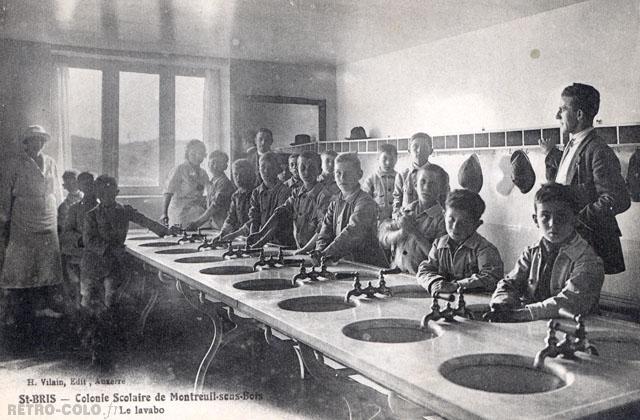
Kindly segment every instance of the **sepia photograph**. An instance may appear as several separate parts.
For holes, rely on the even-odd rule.
[[[334,420],[639,419],[640,407],[640,0],[0,0],[0,419]]]

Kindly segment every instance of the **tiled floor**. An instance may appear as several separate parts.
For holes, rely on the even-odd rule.
[[[113,370],[106,375],[91,369],[88,355],[78,350],[55,351],[54,339],[60,335],[60,322],[46,321],[40,323],[41,340],[45,345],[11,355],[5,350],[7,343],[0,342],[0,393],[6,397],[8,404],[16,401],[9,395],[36,391],[27,389],[26,378],[63,378],[69,386],[70,378],[85,378],[94,384],[90,387],[69,387],[62,389],[38,386],[37,392],[53,392],[75,398],[76,393],[87,391],[94,394],[101,392],[159,392],[167,394],[171,392],[189,393],[201,358],[207,348],[211,330],[209,321],[168,288],[149,318],[144,336],[140,341],[132,334],[123,334],[123,340],[115,346]],[[203,412],[207,418],[258,418],[369,419],[408,418],[405,413],[399,417],[391,413],[386,403],[386,396],[360,384],[318,380],[313,378],[300,379],[297,359],[290,344],[283,342],[268,346],[257,332],[254,337],[242,343],[238,342],[223,348],[210,367],[205,386],[206,392],[261,395],[263,400],[225,401],[172,404],[161,404],[167,411],[164,418],[202,418]],[[98,386],[95,382],[96,377],[126,380],[125,386]],[[0,419],[6,413],[0,396]],[[129,321],[132,325],[136,318],[132,315]]]

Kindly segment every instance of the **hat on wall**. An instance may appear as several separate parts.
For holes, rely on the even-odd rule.
[[[360,126],[356,126],[358,127],[353,127],[350,132],[350,136],[345,138],[347,140],[353,140],[366,139],[370,137],[367,137],[366,132],[364,128]]]
[[[461,187],[476,193],[479,193],[483,185],[483,175],[478,156],[474,153],[469,158],[464,161],[459,170],[458,175],[458,181]]]
[[[36,137],[43,137],[47,142],[50,138],[50,136],[42,126],[38,125],[31,125],[22,133],[21,140],[23,141],[29,138]]]
[[[311,138],[309,135],[305,134],[296,134],[295,137],[294,143],[290,143],[291,146],[306,144],[311,142]]]
[[[526,153],[522,150],[516,150],[511,156],[511,178],[513,182],[520,190],[524,194],[528,193],[534,186],[536,178],[534,170]]]

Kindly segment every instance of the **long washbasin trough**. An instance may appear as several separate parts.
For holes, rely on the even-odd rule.
[[[222,260],[223,249],[181,253],[157,252],[161,250],[198,248],[198,242],[158,247],[146,245],[153,242],[172,242],[171,239],[127,240],[127,251],[139,260],[203,293],[209,301],[219,302],[250,318],[302,343],[403,397],[446,418],[577,418],[609,412],[640,403],[640,327],[633,323],[596,316],[585,317],[587,333],[597,347],[600,342],[603,350],[600,357],[578,352],[575,359],[547,358],[542,369],[533,369],[533,358],[545,345],[547,321],[522,323],[489,323],[456,317],[454,322],[430,321],[425,331],[417,331],[421,319],[429,310],[432,300],[416,289],[414,277],[402,274],[386,276],[387,285],[400,293],[394,296],[380,296],[373,298],[352,297],[349,305],[341,303],[353,284],[348,279],[309,281],[298,281],[294,288],[286,286],[301,269],[295,266],[252,271],[258,256]],[[375,284],[378,268],[350,262],[342,262],[328,269],[334,272],[359,272],[363,288],[370,280]],[[489,296],[466,294],[465,298],[469,306],[479,311],[487,305]],[[133,230],[129,237],[149,237],[148,233]],[[625,351],[616,351],[619,345],[624,346]],[[266,252],[276,253],[275,247]]]

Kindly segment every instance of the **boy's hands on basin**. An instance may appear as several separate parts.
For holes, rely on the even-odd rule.
[[[458,286],[457,282],[451,282],[443,280],[438,280],[440,281],[435,282],[431,288],[432,294],[435,294],[436,292],[441,293],[454,293],[458,290]]]
[[[525,309],[514,309],[502,310],[498,311],[493,309],[483,315],[483,320],[490,322],[525,322],[533,320],[531,313],[528,309],[524,308]]]

